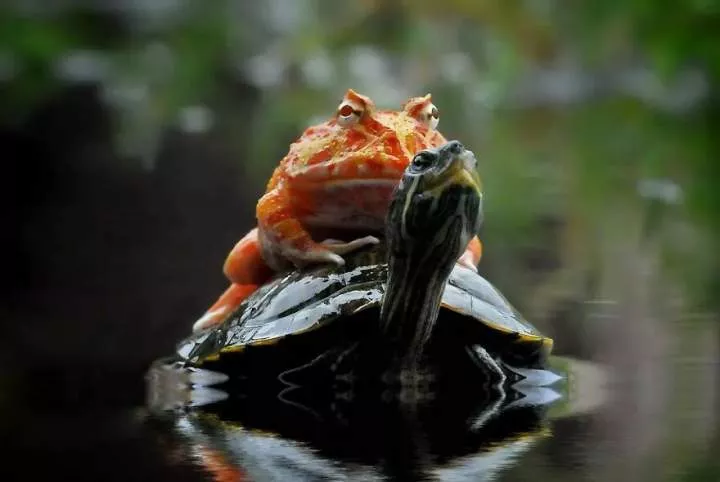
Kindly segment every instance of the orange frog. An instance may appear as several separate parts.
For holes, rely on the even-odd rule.
[[[307,128],[276,168],[256,209],[258,225],[236,244],[225,261],[224,272],[232,284],[215,303],[192,327],[196,331],[208,328],[221,322],[246,298],[277,271],[319,263],[345,264],[342,255],[379,241],[372,234],[382,234],[391,196],[404,171],[416,152],[447,143],[446,139],[436,130],[439,119],[438,109],[432,104],[430,94],[409,99],[399,111],[377,110],[371,99],[349,89],[334,116],[324,123]],[[458,262],[474,270],[481,256],[481,245],[476,236],[470,243],[466,252]],[[329,235],[339,237],[340,233],[365,234],[340,241],[336,239],[317,240]]]

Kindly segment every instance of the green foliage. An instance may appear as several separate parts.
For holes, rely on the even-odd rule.
[[[442,113],[441,129],[449,137],[462,139],[478,152],[488,195],[486,219],[487,237],[502,263],[511,264],[541,236],[540,218],[555,217],[568,221],[568,239],[582,239],[584,244],[601,243],[596,235],[617,206],[646,209],[648,232],[662,243],[667,269],[688,280],[689,292],[707,301],[703,288],[718,283],[719,260],[711,248],[720,238],[720,192],[715,188],[720,175],[718,140],[717,81],[720,71],[720,45],[716,40],[720,2],[709,0],[682,2],[640,0],[580,2],[480,2],[463,0],[403,2],[365,1],[342,5],[330,0],[299,0],[294,10],[267,4],[242,4],[226,0],[215,2],[187,2],[153,23],[135,11],[106,12],[77,7],[56,8],[43,14],[26,14],[6,6],[0,17],[1,52],[13,60],[15,74],[4,85],[7,96],[0,109],[1,122],[19,125],[36,106],[65,84],[57,75],[58,62],[75,51],[98,52],[106,69],[98,84],[115,112],[115,131],[119,158],[138,159],[151,168],[163,131],[175,125],[180,108],[198,103],[222,105],[227,91],[219,88],[229,77],[247,74],[245,62],[251,57],[269,54],[284,72],[278,81],[259,86],[261,99],[254,112],[225,112],[226,132],[249,130],[250,144],[233,146],[258,193],[276,164],[309,121],[329,115],[346,87],[391,92],[406,90],[407,96],[431,91]],[[668,86],[684,68],[697,67],[709,78],[709,102],[684,113],[667,112],[647,101],[612,92],[603,98],[588,98],[573,105],[513,106],[511,99],[518,82],[532,83],[533,67],[562,65],[566,56],[574,68],[602,72],[648,62]],[[683,188],[683,205],[667,206],[638,197],[637,182],[647,178],[668,179]],[[359,78],[351,63],[358,46],[382,59],[385,70]],[[314,84],[303,77],[304,62],[320,57],[330,64],[326,81]],[[454,74],[447,58],[460,53],[468,64]],[[677,241],[677,225],[693,226],[691,241]],[[268,20],[278,15],[286,17],[282,29]],[[239,142],[228,133],[227,143]]]
[[[51,70],[54,60],[71,46],[82,43],[77,33],[63,25],[59,25],[49,20],[25,18],[5,12],[0,17],[0,45],[4,46],[12,64],[21,63],[23,73],[8,85],[8,94],[1,110],[3,120],[14,119],[27,113],[29,109],[53,90],[57,86]],[[13,64],[12,69],[18,68]]]

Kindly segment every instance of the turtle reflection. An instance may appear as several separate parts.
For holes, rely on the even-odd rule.
[[[203,468],[223,480],[233,480],[233,473],[254,480],[379,480],[388,477],[399,478],[453,480],[486,480],[514,463],[536,442],[550,433],[546,412],[559,395],[549,388],[528,387],[504,391],[488,391],[484,400],[458,404],[457,399],[439,398],[411,404],[384,402],[379,399],[330,400],[299,393],[290,401],[269,397],[234,397],[228,394],[225,401],[197,408],[175,419],[175,428],[187,441],[188,447]]]

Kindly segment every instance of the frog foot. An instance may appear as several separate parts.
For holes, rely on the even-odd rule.
[[[478,270],[472,253],[468,250],[459,258],[457,262],[458,264],[475,272],[478,272]]]
[[[465,251],[458,260],[457,263],[461,266],[468,268],[475,272],[478,272],[477,266],[482,255],[482,245],[478,237],[474,236],[470,241]]]
[[[197,332],[216,327],[227,319],[239,306],[244,300],[257,290],[258,286],[249,284],[244,285],[233,283],[227,289],[218,299],[206,312],[205,314],[194,323],[192,328],[193,332]]]
[[[297,250],[286,255],[295,265],[300,267],[314,264],[331,263],[340,266],[345,266],[345,261],[341,255],[346,254],[366,246],[379,243],[379,239],[373,236],[367,236],[349,242],[345,242],[333,239],[327,239],[320,243],[317,243],[314,248],[307,250]]]
[[[356,239],[349,242],[345,242],[334,239],[326,239],[321,244],[333,253],[340,255],[346,254],[367,246],[379,244],[380,240],[373,236],[365,236],[365,237]]]

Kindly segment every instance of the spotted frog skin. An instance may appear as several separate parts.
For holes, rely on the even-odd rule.
[[[227,290],[193,327],[195,331],[209,328],[221,322],[246,298],[277,271],[319,263],[345,264],[342,255],[377,242],[384,229],[385,218],[393,191],[414,154],[423,149],[439,146],[447,142],[437,128],[439,118],[438,109],[431,103],[431,95],[411,98],[398,110],[377,110],[372,99],[349,89],[333,116],[324,123],[310,127],[293,143],[268,182],[266,192],[258,202],[256,210],[258,224],[233,247],[224,264],[224,273],[232,283]],[[481,256],[481,242],[475,237],[458,262],[474,270]],[[342,232],[346,234],[344,241],[325,237],[328,233],[336,237]],[[347,233],[359,233],[364,235],[347,240]]]

